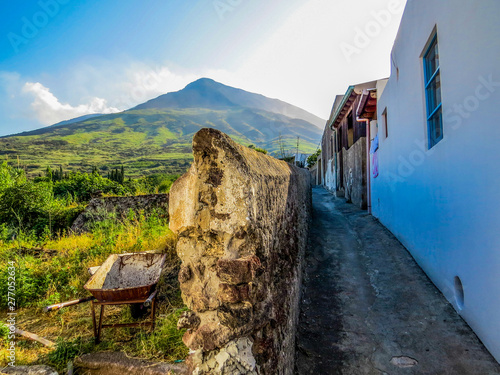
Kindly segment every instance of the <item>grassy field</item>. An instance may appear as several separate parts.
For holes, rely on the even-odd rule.
[[[0,157],[8,161],[10,165],[22,165],[31,177],[43,172],[48,166],[55,168],[62,166],[65,171],[89,171],[95,166],[105,174],[108,170],[124,165],[130,177],[134,178],[154,173],[165,173],[176,174],[183,173],[189,166],[192,160],[191,144],[193,135],[203,127],[213,127],[225,132],[238,142],[247,146],[251,144],[266,149],[271,153],[279,151],[281,143],[288,152],[293,153],[296,149],[297,137],[301,137],[299,151],[305,153],[314,153],[322,131],[307,122],[268,112],[249,109],[214,110],[190,108],[162,110],[151,109],[143,110],[132,110],[116,114],[106,115],[71,124],[44,128],[20,135],[0,138]]]
[[[179,262],[174,250],[176,240],[165,219],[157,215],[139,216],[120,223],[112,218],[97,223],[91,233],[43,239],[20,235],[14,240],[0,241],[0,285],[7,285],[9,262],[14,262],[16,270],[16,301],[18,305],[16,321],[17,328],[34,333],[58,344],[53,350],[33,341],[17,336],[16,364],[48,364],[63,372],[69,361],[79,355],[96,351],[122,351],[133,357],[173,362],[183,360],[187,355],[187,349],[181,341],[184,332],[176,329],[177,320],[184,307],[180,294],[177,278]],[[54,303],[88,296],[82,285],[89,279],[88,267],[100,265],[111,253],[138,252],[152,249],[167,254],[166,266],[159,284],[159,304],[157,312],[157,326],[153,333],[149,328],[120,328],[103,330],[102,341],[99,345],[94,345],[90,304],[82,304],[47,313],[43,312],[43,307]],[[133,321],[129,308],[125,305],[106,308],[106,323]],[[7,340],[8,328],[3,323],[0,327],[0,367],[8,363]],[[2,298],[0,306],[3,317],[6,317],[7,298]]]

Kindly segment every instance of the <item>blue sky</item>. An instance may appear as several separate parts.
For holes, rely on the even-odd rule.
[[[323,118],[327,117],[335,95],[344,92],[348,85],[383,77],[389,74],[389,55],[406,0],[355,0],[350,2],[329,0],[183,0],[106,0],[25,0],[21,2],[2,2],[0,19],[0,136],[34,129],[88,113],[102,112],[107,113],[126,109],[169,91],[177,91],[195,79],[206,76],[223,83],[284,100],[301,107]],[[374,61],[366,65],[367,57]]]

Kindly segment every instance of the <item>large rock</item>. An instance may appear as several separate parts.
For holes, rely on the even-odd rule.
[[[80,233],[88,231],[92,223],[103,220],[110,215],[114,215],[118,219],[125,219],[131,211],[136,215],[142,212],[147,215],[155,209],[165,213],[168,213],[168,208],[169,194],[150,194],[146,195],[119,197],[98,197],[91,199],[84,211],[77,217],[71,227],[71,232]]]
[[[237,144],[226,135],[214,129],[201,129],[193,139],[194,162],[188,172],[175,182],[170,191],[170,228],[178,234],[177,252],[183,263],[179,275],[183,299],[192,312],[180,322],[180,327],[189,328],[184,337],[185,344],[194,351],[190,358],[193,374],[292,374],[294,362],[294,345],[301,277],[301,266],[306,243],[310,211],[310,179],[309,172]]]

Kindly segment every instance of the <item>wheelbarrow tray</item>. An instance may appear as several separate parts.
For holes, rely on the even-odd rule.
[[[97,300],[102,302],[146,300],[151,293],[153,293],[159,280],[166,256],[165,254],[143,253],[111,254],[84,286]]]

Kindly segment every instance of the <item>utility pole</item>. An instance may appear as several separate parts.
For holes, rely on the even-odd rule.
[[[297,148],[296,152],[295,165],[297,165],[299,158],[299,144],[300,138],[301,137],[297,136]],[[300,161],[299,162],[300,164]]]
[[[284,147],[283,140],[281,132],[280,132],[278,140],[279,144],[279,150],[281,159],[284,159],[285,157],[285,152]]]

